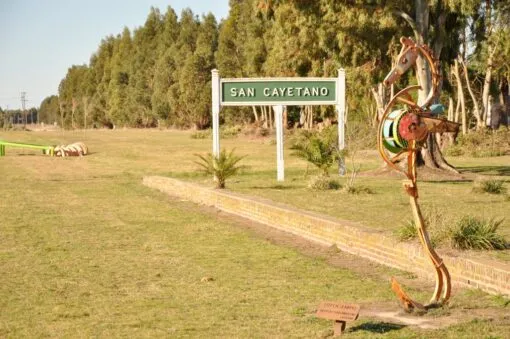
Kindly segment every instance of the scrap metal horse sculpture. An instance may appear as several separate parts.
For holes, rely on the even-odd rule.
[[[432,262],[435,270],[436,282],[435,290],[429,303],[424,305],[413,300],[405,293],[396,280],[392,277],[392,288],[399,298],[406,311],[420,310],[422,311],[445,304],[449,300],[451,293],[451,282],[450,275],[443,261],[432,247],[418,202],[417,174],[416,165],[417,152],[426,145],[426,141],[430,133],[443,132],[457,132],[460,125],[434,116],[439,105],[430,105],[439,95],[438,87],[440,80],[440,74],[438,68],[438,61],[434,58],[433,53],[428,46],[415,43],[412,39],[403,37],[400,41],[403,45],[396,64],[384,81],[384,86],[389,86],[399,79],[411,66],[415,66],[419,53],[423,56],[430,66],[432,78],[432,85],[429,93],[423,104],[417,104],[409,92],[421,89],[421,86],[410,86],[402,90],[392,97],[387,105],[380,121],[378,135],[378,150],[385,162],[392,168],[405,174],[408,178],[404,183],[405,192],[409,195],[416,228],[421,243],[426,254]],[[404,159],[407,155],[407,168],[401,168],[397,163]],[[398,103],[403,104],[402,108],[396,110],[392,108]]]
[[[89,152],[88,147],[82,142],[76,142],[71,144],[65,145],[58,145],[54,147],[54,155],[58,157],[80,156],[87,155]]]

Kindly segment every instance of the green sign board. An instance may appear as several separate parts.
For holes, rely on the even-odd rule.
[[[332,78],[265,78],[260,79],[221,79],[221,93],[220,97],[222,106],[281,105],[325,105],[337,104],[337,78]]]

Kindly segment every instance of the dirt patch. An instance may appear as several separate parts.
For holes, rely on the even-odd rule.
[[[36,132],[48,131],[52,131],[52,132],[60,130],[60,127],[58,126],[53,125],[49,124],[32,124],[26,126],[26,130]]]
[[[457,173],[441,170],[423,167],[419,167],[417,171],[417,176],[419,181],[436,182],[453,182],[472,181],[479,177],[475,174],[469,173]],[[401,172],[399,172],[387,166],[383,166],[383,167],[373,170],[366,171],[359,174],[359,176],[370,177],[376,177],[399,178],[404,179],[407,177]]]

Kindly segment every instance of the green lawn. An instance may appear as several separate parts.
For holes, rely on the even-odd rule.
[[[1,132],[0,139],[46,144],[83,141],[89,145],[92,155],[81,158],[51,158],[32,151],[7,149],[7,156],[0,158],[2,185],[0,231],[0,338],[80,337],[323,337],[331,334],[331,322],[314,317],[315,307],[323,300],[339,300],[366,305],[396,303],[387,279],[392,275],[409,276],[404,273],[374,265],[369,267],[378,275],[369,275],[330,265],[327,255],[317,256],[305,255],[294,247],[278,245],[240,226],[239,222],[186,202],[171,198],[141,185],[142,175],[175,175],[209,185],[211,180],[196,175],[193,153],[210,151],[210,141],[190,139],[190,132],[168,131],[116,130],[112,131],[45,132]],[[359,179],[366,185],[374,188],[377,194],[355,196],[308,191],[303,175],[306,164],[286,155],[287,181],[281,185],[275,181],[275,146],[266,140],[240,139],[221,140],[227,148],[236,146],[239,154],[250,154],[245,162],[251,168],[228,184],[235,191],[262,196],[341,217],[362,221],[369,227],[394,228],[392,219],[407,219],[409,213],[406,199],[398,179]],[[471,291],[460,291],[455,294],[445,314],[467,314],[459,324],[439,330],[424,330],[387,324],[376,319],[364,318],[350,324],[346,338],[386,337],[416,338],[505,337],[510,333],[509,306],[508,299]],[[500,206],[482,213],[505,216],[501,197],[480,195],[464,197],[471,187],[469,183],[455,184],[423,183],[423,203],[443,204],[456,198],[456,205],[471,204],[466,211],[493,201]],[[411,295],[426,301],[432,290],[411,290]],[[467,158],[461,166],[471,167],[482,166]],[[446,188],[452,191],[448,197],[435,197]],[[502,159],[492,160],[492,166],[506,166]],[[378,162],[375,158],[367,158],[367,167]],[[508,233],[508,219],[503,230]]]

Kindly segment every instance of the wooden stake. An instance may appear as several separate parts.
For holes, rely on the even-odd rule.
[[[342,335],[346,327],[346,321],[342,321],[337,320],[334,324],[334,334],[335,336],[339,336]]]

